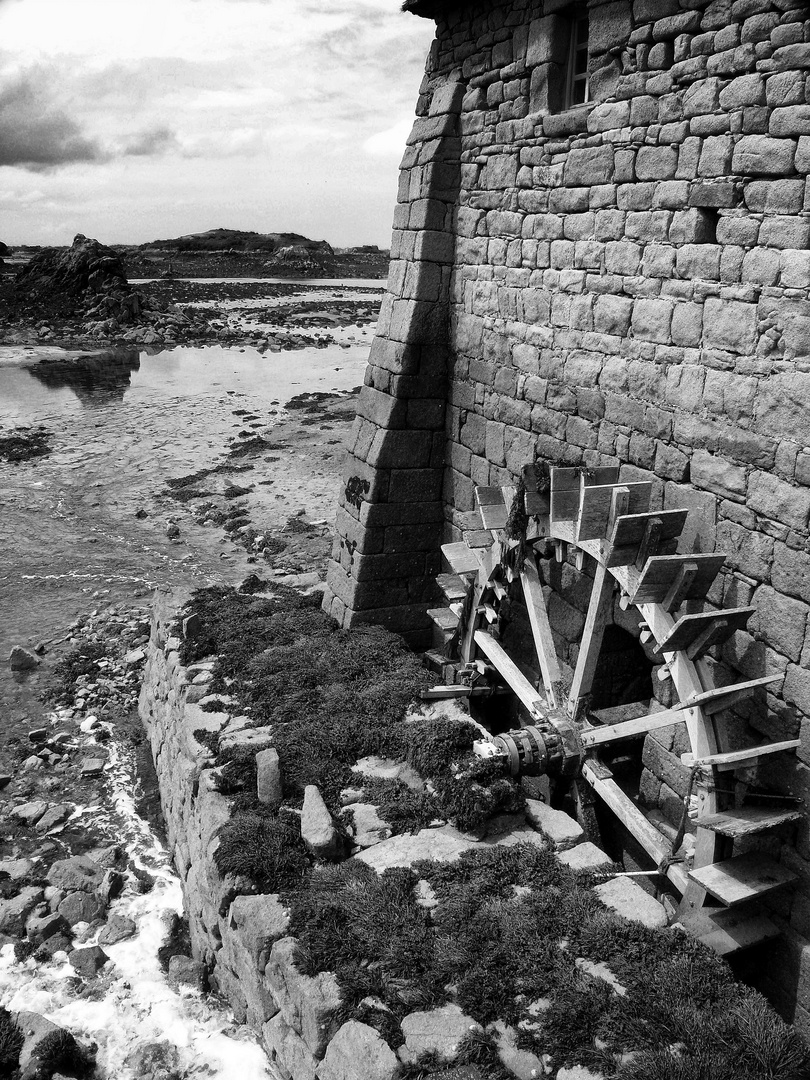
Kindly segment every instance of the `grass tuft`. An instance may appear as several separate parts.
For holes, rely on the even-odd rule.
[[[23,1033],[13,1020],[9,1011],[0,1006],[0,1075],[10,1075],[17,1066],[24,1041]]]
[[[284,891],[299,884],[310,864],[299,832],[278,817],[253,811],[239,813],[219,829],[219,845],[214,856],[215,864],[222,875],[230,874],[249,877],[263,892]]]

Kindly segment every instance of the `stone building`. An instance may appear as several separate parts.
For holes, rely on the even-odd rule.
[[[408,0],[405,9],[438,24],[401,169],[388,284],[353,433],[325,606],[345,625],[379,621],[418,644],[430,637],[426,617],[443,541],[459,538],[475,519],[474,486],[513,483],[526,463],[620,467],[622,480],[652,480],[656,507],[689,507],[688,550],[729,554],[708,600],[719,606],[750,604],[758,610],[746,631],[734,634],[716,658],[718,665],[750,677],[779,673],[765,708],[742,716],[767,736],[803,739],[796,755],[772,770],[775,789],[810,799],[810,195],[810,7],[799,0],[469,0]],[[810,842],[806,822],[780,855],[799,874],[800,886],[774,909],[784,933],[768,956],[762,984],[785,1014],[810,1029]],[[579,575],[569,566],[552,580],[551,622],[563,664],[571,661],[584,620]],[[657,746],[644,754],[655,801],[678,789],[676,747]]]

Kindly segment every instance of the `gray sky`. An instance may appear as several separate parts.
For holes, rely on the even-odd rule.
[[[398,167],[413,114],[433,24],[401,13],[398,0],[0,0],[0,239],[8,243],[65,244],[79,231],[108,243],[141,242],[219,227],[297,232],[341,246],[366,243],[389,246]]]

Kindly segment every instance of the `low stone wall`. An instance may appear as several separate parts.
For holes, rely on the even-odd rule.
[[[170,849],[183,886],[194,957],[208,966],[211,984],[228,1000],[238,1021],[248,1024],[261,1038],[270,1059],[285,1080],[392,1080],[402,1063],[431,1048],[451,1049],[475,1022],[455,1005],[408,1015],[401,1023],[406,1042],[396,1054],[371,1026],[352,1020],[341,1025],[335,1017],[341,1003],[337,980],[331,972],[306,977],[294,966],[295,938],[289,936],[289,914],[276,894],[257,895],[249,879],[220,874],[214,861],[220,827],[230,817],[227,797],[215,790],[212,753],[194,737],[200,729],[220,733],[220,744],[242,743],[259,751],[268,745],[266,730],[246,727],[247,717],[203,710],[214,659],[183,668],[179,655],[180,639],[172,635],[172,625],[188,596],[180,591],[157,596],[139,709],[151,743]],[[356,856],[379,872],[426,858],[451,861],[478,845],[528,843],[553,846],[561,862],[575,869],[596,869],[610,862],[604,852],[585,839],[582,828],[567,815],[528,798],[526,814],[500,819],[481,842],[449,826],[389,837],[388,830]],[[628,878],[614,878],[595,888],[606,907],[651,926],[666,926],[665,908]],[[497,1031],[502,1061],[515,1076],[543,1076],[548,1072],[542,1059],[516,1048],[517,1032],[503,1024]],[[586,1074],[564,1068],[557,1071],[557,1080]]]

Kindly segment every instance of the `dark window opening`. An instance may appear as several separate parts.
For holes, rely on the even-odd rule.
[[[564,100],[565,109],[588,103],[590,99],[590,90],[588,68],[589,19],[586,12],[576,11],[570,16],[570,29],[569,50],[566,71],[566,80]]]

